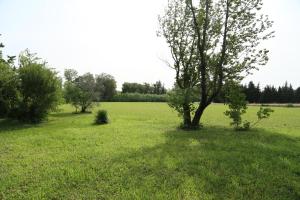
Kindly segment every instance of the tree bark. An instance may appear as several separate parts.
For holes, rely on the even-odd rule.
[[[196,110],[194,117],[192,121],[192,124],[191,125],[196,128],[200,126],[200,121],[205,109],[206,109],[208,105],[204,104],[200,104],[199,108]]]
[[[184,105],[183,108],[183,125],[185,128],[189,128],[191,125],[192,124],[191,120],[191,116],[190,112],[191,113],[189,105]]]
[[[86,111],[86,107],[82,107],[81,109],[81,113],[85,113]]]

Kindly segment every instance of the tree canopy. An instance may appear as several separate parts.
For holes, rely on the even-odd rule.
[[[184,124],[188,127],[198,127],[202,115],[207,106],[213,102],[220,92],[224,83],[229,80],[241,80],[254,69],[258,69],[258,65],[265,65],[268,60],[268,50],[261,46],[262,41],[273,37],[273,31],[269,31],[273,23],[269,20],[267,16],[261,13],[261,9],[263,4],[262,0],[203,0],[199,1],[187,0],[170,0],[166,9],[165,14],[159,17],[160,27],[159,35],[164,37],[170,48],[173,61],[169,66],[175,70],[176,80],[176,85],[182,90],[181,94],[186,96],[191,95],[195,87],[199,88],[197,92],[199,104],[195,110],[195,114],[192,116],[191,102],[185,102],[181,104],[183,112]]]

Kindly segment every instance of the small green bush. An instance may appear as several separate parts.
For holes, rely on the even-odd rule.
[[[235,127],[233,128],[238,131],[247,130],[250,128],[250,123],[247,122],[242,120],[242,115],[245,114],[247,109],[248,109],[245,94],[243,94],[240,86],[236,83],[233,82],[228,84],[228,90],[226,96],[226,104],[228,105],[229,109],[224,114],[229,117],[232,121],[230,124]]]
[[[107,124],[109,122],[108,117],[107,111],[105,110],[99,110],[97,113],[95,120],[95,124],[99,124],[97,125],[103,124]]]
[[[231,125],[235,127],[233,128],[237,131],[247,131],[251,129],[251,127],[254,127],[264,119],[268,119],[270,116],[272,112],[274,112],[275,111],[270,108],[264,108],[262,105],[257,113],[257,121],[253,123],[242,119],[242,115],[246,113],[247,109],[248,109],[246,99],[244,94],[243,94],[239,85],[234,83],[230,83],[226,96],[226,104],[228,105],[229,109],[224,114],[232,120]]]

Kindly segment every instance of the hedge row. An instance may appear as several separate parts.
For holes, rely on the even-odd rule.
[[[166,102],[167,100],[167,95],[163,94],[164,95],[150,94],[132,93],[118,93],[113,97],[112,102]]]

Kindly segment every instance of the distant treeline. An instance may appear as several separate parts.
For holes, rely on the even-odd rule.
[[[146,83],[142,84],[136,83],[129,83],[127,82],[123,83],[122,88],[122,93],[132,93],[149,94],[154,94],[159,95],[168,93],[167,92],[167,91],[163,84],[162,85],[161,81],[157,81],[156,83],[152,84]]]
[[[251,80],[247,85],[242,85],[242,90],[246,96],[246,100],[250,103],[300,103],[300,86],[296,89],[294,89],[292,85],[286,82],[283,86],[277,87],[269,85],[261,89],[259,84],[255,85]],[[222,92],[219,96],[218,100],[215,102],[224,102],[225,96],[225,92]]]
[[[118,93],[113,97],[112,101],[115,102],[166,102],[167,100],[167,95],[165,94],[150,94],[132,93]]]
[[[64,92],[64,96],[67,103],[71,103],[75,106],[76,110],[81,110],[82,113],[91,106],[93,102],[101,102],[105,101],[110,102],[110,101],[115,102],[166,102],[166,93],[167,91],[161,81],[157,81],[157,82],[153,84],[145,83],[141,84],[137,83],[131,83],[125,82],[122,86],[122,91],[118,92],[116,89],[116,81],[114,77],[108,74],[103,73],[99,75],[95,75],[88,73],[79,76],[77,71],[73,69],[66,69],[64,75],[65,75]]]

